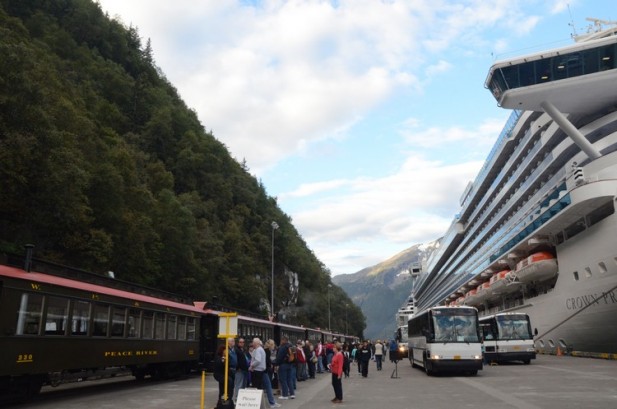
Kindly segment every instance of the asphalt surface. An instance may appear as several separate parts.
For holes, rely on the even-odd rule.
[[[513,364],[486,367],[476,376],[446,374],[428,377],[421,369],[411,368],[408,361],[398,363],[398,378],[391,378],[395,366],[389,362],[385,363],[382,371],[376,371],[375,364],[371,363],[368,378],[362,378],[353,364],[350,378],[343,379],[344,400],[342,404],[333,404],[330,400],[335,397],[331,385],[330,374],[318,374],[316,379],[298,383],[296,399],[279,401],[284,409],[351,408],[358,409],[398,409],[417,408],[421,409],[484,408],[552,409],[583,408],[617,408],[617,361],[573,357],[539,356],[531,365]],[[199,409],[201,401],[201,377],[195,376],[183,380],[159,382],[138,382],[129,377],[70,385],[53,388],[46,387],[41,395],[28,403],[9,406],[13,408],[61,408],[65,409],[132,408],[164,409],[176,408]],[[211,409],[216,406],[217,383],[209,374],[206,378],[205,399],[205,408]]]

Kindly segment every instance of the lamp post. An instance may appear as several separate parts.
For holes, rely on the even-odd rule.
[[[330,294],[330,290],[332,286],[331,284],[328,284],[328,330],[331,331],[331,311]]]
[[[279,226],[274,220],[271,224],[272,230],[272,244],[271,249],[272,253],[271,268],[271,315],[274,319],[274,233],[279,227]]]
[[[348,324],[347,313],[348,303],[345,303],[345,335],[348,335]]]

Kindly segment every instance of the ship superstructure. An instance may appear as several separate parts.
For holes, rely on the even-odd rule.
[[[428,262],[426,273],[421,275],[413,289],[418,312],[435,305],[454,304],[476,306],[483,315],[504,311],[520,311],[530,314],[537,349],[551,351],[558,349],[598,352],[617,352],[617,325],[613,324],[617,311],[617,217],[615,210],[617,185],[617,29],[610,29],[589,34],[571,46],[494,63],[485,84],[500,106],[514,110],[480,172],[461,198],[461,209]]]

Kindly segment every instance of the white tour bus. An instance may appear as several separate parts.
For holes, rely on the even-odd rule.
[[[430,308],[416,315],[408,321],[409,353],[412,366],[422,366],[428,375],[441,371],[458,371],[467,372],[474,375],[483,367],[481,342],[477,308],[464,306],[458,307],[449,307],[443,306]]]
[[[500,313],[480,318],[480,325],[483,335],[485,350],[485,362],[521,361],[525,364],[529,364],[531,360],[536,358],[536,355],[530,321],[528,315],[524,313]]]

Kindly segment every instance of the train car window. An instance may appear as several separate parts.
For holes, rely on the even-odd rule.
[[[163,313],[156,313],[155,316],[155,339],[164,339],[165,335],[165,314]]]
[[[64,335],[67,327],[68,320],[69,300],[64,298],[48,296],[46,300],[45,332],[46,335]]]
[[[186,321],[186,317],[182,316],[178,318],[178,329],[177,331],[179,340],[186,340],[187,330]]]
[[[38,335],[41,324],[43,299],[43,296],[36,294],[24,293],[21,297],[17,320],[16,335]]]
[[[131,338],[140,338],[141,318],[141,310],[131,309],[129,311],[128,319],[127,324],[128,322],[128,329],[127,336]]]
[[[172,340],[177,339],[176,333],[177,329],[177,316],[173,315],[168,315],[167,320],[167,339],[171,339]]]
[[[101,304],[95,304],[93,310],[93,329],[92,336],[107,336],[108,332],[109,322],[109,306]]]
[[[126,308],[112,307],[112,317],[111,336],[116,337],[124,337],[125,326],[126,318]]]
[[[187,339],[190,340],[195,340],[196,338],[196,321],[194,317],[189,317],[187,320]]]
[[[79,336],[80,335],[87,335],[90,318],[90,303],[82,301],[76,301],[73,303],[72,314],[71,334]]]
[[[142,337],[146,339],[152,339],[154,334],[153,329],[154,331],[154,313],[150,311],[144,311],[143,314],[143,333]]]

